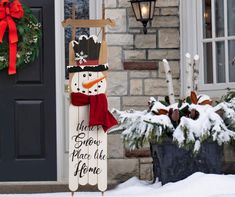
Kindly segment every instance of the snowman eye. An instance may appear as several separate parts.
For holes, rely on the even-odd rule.
[[[92,75],[90,72],[89,74],[90,78]]]
[[[83,74],[83,77],[86,77],[86,74]]]

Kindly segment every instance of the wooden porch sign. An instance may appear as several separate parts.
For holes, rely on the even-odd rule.
[[[99,42],[97,36],[92,36],[88,37],[82,34],[77,41],[73,40],[70,44],[70,65],[68,66],[69,76],[69,82],[71,98],[71,103],[69,107],[69,187],[72,192],[74,192],[78,190],[79,185],[98,185],[98,189],[103,192],[107,189],[107,133],[109,128],[117,124],[117,122],[108,110],[106,96],[108,63],[107,62],[107,48],[105,39],[103,38],[102,42]]]

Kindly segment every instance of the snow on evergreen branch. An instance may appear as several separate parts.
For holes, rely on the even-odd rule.
[[[172,140],[177,143],[179,147],[191,147],[196,152],[200,151],[201,143],[208,141],[215,141],[220,145],[230,142],[231,140],[235,140],[235,97],[228,102],[223,102],[213,107],[210,105],[191,104],[184,102],[180,107],[177,103],[167,106],[163,105],[162,103],[153,98],[150,98],[149,103],[150,109],[143,111],[134,111],[136,110],[122,111],[114,110],[113,113],[119,121],[120,125],[119,129],[123,130],[122,134],[124,141],[126,141],[131,148],[138,148],[146,143],[153,142],[151,141],[159,142],[163,141],[165,137],[171,136]],[[189,116],[182,116],[179,123],[176,128],[172,123],[172,121],[168,114],[163,114],[173,109],[179,110],[187,108],[189,111],[196,110],[199,114],[198,118],[194,119]],[[222,110],[223,113],[219,112]]]

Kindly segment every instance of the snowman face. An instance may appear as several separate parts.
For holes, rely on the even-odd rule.
[[[94,95],[99,94],[107,92],[106,91],[107,84],[106,77],[103,73],[104,72],[78,72],[73,74],[70,84],[71,90],[73,92],[78,92],[89,95]]]

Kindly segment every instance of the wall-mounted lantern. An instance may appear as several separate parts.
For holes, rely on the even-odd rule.
[[[153,18],[155,8],[156,0],[130,0],[135,16],[137,21],[139,21],[143,23],[144,29],[143,28],[144,34],[147,34],[147,26],[148,22],[152,20]]]

